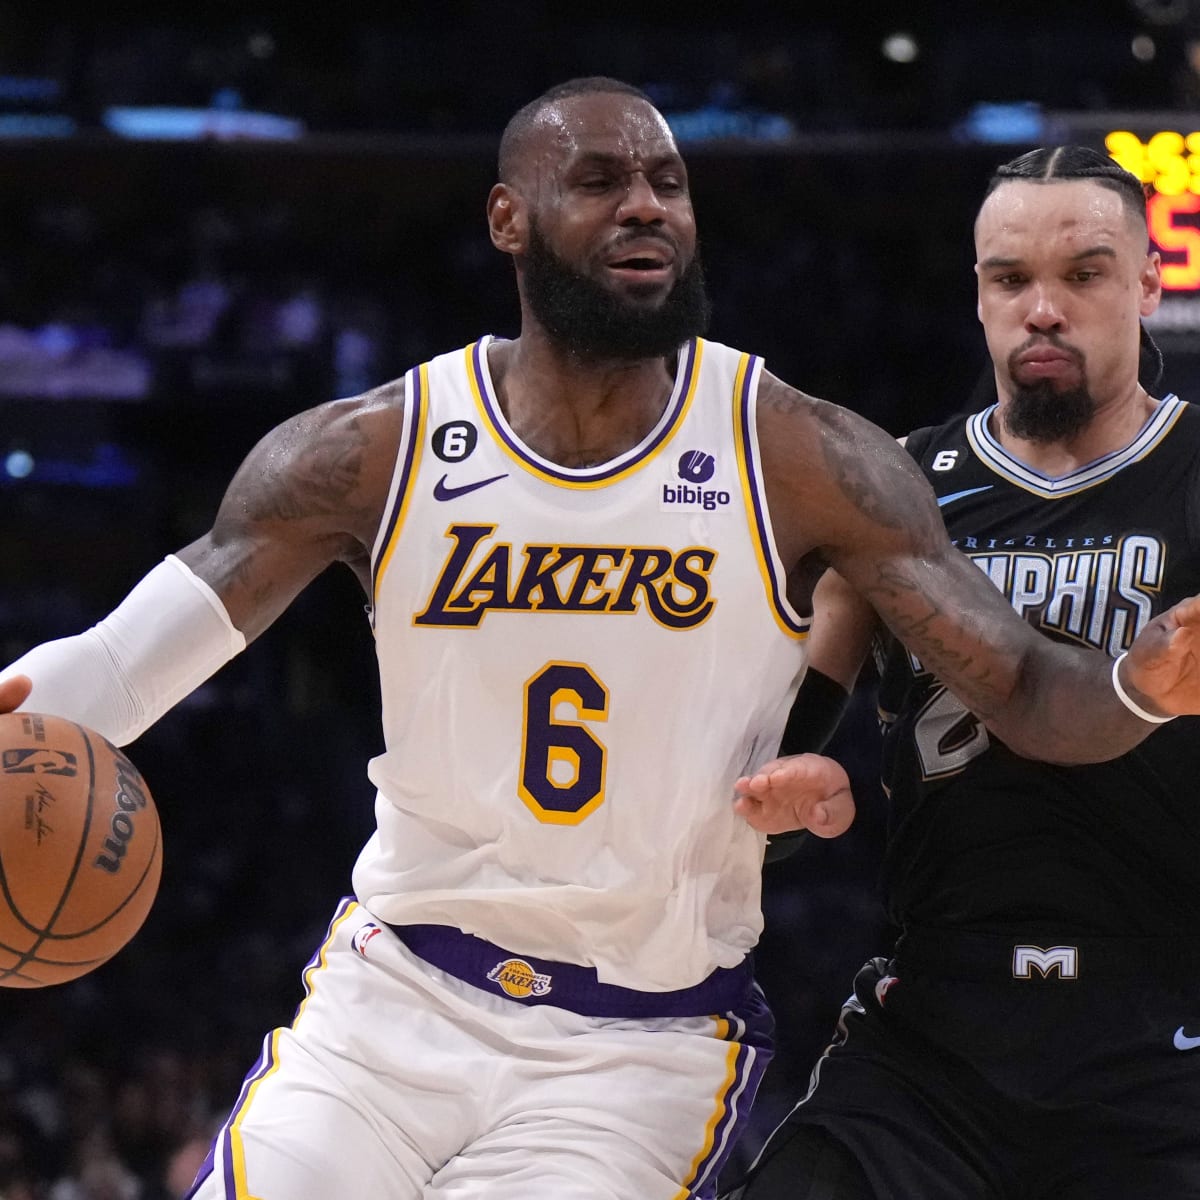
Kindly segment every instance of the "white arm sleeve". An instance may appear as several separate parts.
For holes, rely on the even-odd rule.
[[[171,554],[142,580],[109,616],[80,635],[40,644],[1,672],[0,679],[20,673],[29,676],[34,687],[21,710],[61,716],[88,726],[119,746],[130,742],[245,647],[245,637],[232,623],[218,595],[179,559]]]

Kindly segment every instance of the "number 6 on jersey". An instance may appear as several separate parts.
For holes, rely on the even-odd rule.
[[[607,689],[584,664],[550,662],[528,680],[525,686],[524,729],[519,796],[540,822],[577,825],[604,802],[607,749],[584,725],[582,720],[607,721],[609,698]],[[578,717],[574,720],[559,715],[559,708],[564,705]]]

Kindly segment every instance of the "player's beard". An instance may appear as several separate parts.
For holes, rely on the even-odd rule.
[[[524,293],[530,308],[552,339],[572,354],[585,361],[634,360],[674,354],[685,341],[706,331],[711,312],[698,250],[658,307],[651,307],[631,301],[567,264],[551,247],[534,224],[530,230],[529,246],[524,262]]]
[[[1009,359],[1009,371],[1012,387],[1008,403],[1003,410],[1004,426],[1011,436],[1041,444],[1047,444],[1069,439],[1083,431],[1094,417],[1097,405],[1090,391],[1083,357],[1075,350],[1070,351],[1077,359],[1079,370],[1079,382],[1072,387],[1060,388],[1053,380],[1043,379],[1031,384],[1019,383],[1017,374],[1019,349]]]

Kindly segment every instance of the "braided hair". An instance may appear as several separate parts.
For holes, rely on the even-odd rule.
[[[1064,145],[1033,150],[997,167],[988,182],[984,196],[990,196],[1001,184],[1012,181],[1047,182],[1089,180],[1116,193],[1129,213],[1145,227],[1146,221],[1146,191],[1141,181],[1110,158],[1090,147],[1079,145]],[[1139,330],[1142,356],[1149,360],[1147,391],[1153,391],[1160,383],[1165,370],[1162,352],[1142,323]]]

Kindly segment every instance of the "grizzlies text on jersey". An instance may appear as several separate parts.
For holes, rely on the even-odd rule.
[[[1200,921],[1194,866],[1200,857],[1200,811],[1195,790],[1200,768],[1200,724],[1193,717],[1172,721],[1131,752],[1111,762],[1069,767],[1033,766],[1001,745],[903,646],[889,645],[879,693],[885,728],[884,780],[892,800],[886,884],[893,915],[899,924],[1011,930],[1031,920],[1062,933],[1138,936],[1192,935]],[[934,486],[951,538],[1009,598],[1018,612],[1049,636],[1120,654],[1153,616],[1200,588],[1199,412],[1174,397],[1166,398],[1130,445],[1062,478],[1045,478],[1006,453],[987,428],[994,409],[911,434],[906,444]]]

